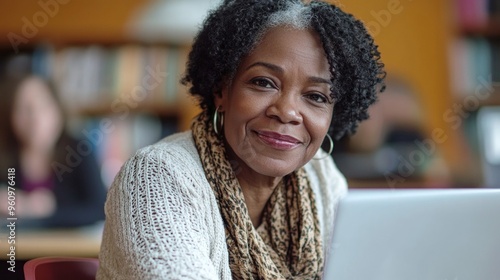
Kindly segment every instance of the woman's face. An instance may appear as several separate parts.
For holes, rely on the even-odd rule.
[[[237,176],[239,171],[250,172],[272,177],[282,177],[306,164],[314,155],[321,145],[327,132],[332,119],[333,103],[330,94],[330,75],[328,62],[318,36],[311,30],[300,30],[283,27],[276,27],[269,30],[253,51],[242,60],[231,83],[224,88],[221,95],[216,97],[216,104],[224,114],[224,133],[229,149],[230,159],[238,161]]]
[[[31,77],[22,82],[17,90],[14,102],[12,121],[13,130],[16,136],[23,145],[25,147],[44,149],[51,149],[59,137],[62,129],[62,117],[58,106],[51,94],[49,89],[44,82],[37,78]]]

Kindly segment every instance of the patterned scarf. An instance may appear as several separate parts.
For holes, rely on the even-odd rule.
[[[323,259],[322,240],[319,225],[314,193],[311,188],[304,167],[286,176],[274,191],[263,213],[262,225],[255,229],[250,218],[243,194],[235,174],[226,155],[223,139],[216,134],[207,112],[203,112],[197,117],[192,127],[194,141],[200,156],[206,176],[215,194],[225,227],[226,239],[229,256],[229,265],[234,279],[320,279],[323,266]]]

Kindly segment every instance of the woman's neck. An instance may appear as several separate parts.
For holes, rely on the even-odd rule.
[[[265,177],[260,174],[249,174],[254,172],[248,172],[241,171],[237,177],[244,196],[246,205],[252,222],[256,229],[261,224],[262,214],[272,194],[282,178],[272,177]]]

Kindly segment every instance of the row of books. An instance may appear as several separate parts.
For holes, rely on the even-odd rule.
[[[451,82],[453,91],[462,96],[474,94],[480,90],[492,92],[496,92],[500,84],[500,40],[488,40],[484,38],[466,37],[461,37],[452,42],[450,52],[450,60]]]
[[[184,71],[187,55],[187,50],[183,48],[161,46],[123,45],[116,47],[107,47],[95,45],[85,46],[72,46],[57,50],[53,47],[44,45],[36,48],[32,54],[33,71],[37,74],[49,77],[54,81],[61,95],[62,100],[68,108],[72,109],[91,106],[97,104],[109,104],[117,100],[127,100],[127,103],[173,104],[177,101],[179,94],[184,92],[179,81]]]
[[[70,130],[71,134],[81,141],[86,141],[92,145],[94,154],[96,155],[101,169],[101,176],[104,182],[107,186],[111,185],[112,181],[123,164],[139,149],[152,144],[169,135],[173,134],[179,130],[176,119],[166,118],[161,118],[151,114],[142,113],[142,114],[132,114],[123,119],[118,116],[106,116],[86,118],[78,124],[73,124]],[[104,122],[107,125],[103,126]]]
[[[500,17],[500,0],[456,0],[457,19],[460,27],[465,28],[478,28],[486,26],[492,19],[496,19]]]

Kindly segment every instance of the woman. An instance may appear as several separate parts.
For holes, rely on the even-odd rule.
[[[65,120],[62,108],[59,102],[54,89],[48,81],[36,76],[27,76],[10,80],[3,85],[3,120],[2,139],[0,146],[2,157],[0,161],[3,170],[0,180],[1,185],[7,184],[7,168],[15,168],[16,179],[15,192],[16,199],[15,214],[23,228],[30,227],[74,227],[88,225],[105,219],[103,209],[106,193],[106,189],[101,180],[97,163],[92,154],[83,157],[78,161],[67,163],[70,150],[74,151],[78,150],[78,142],[69,137],[65,130]],[[0,188],[1,201],[7,201],[7,188]],[[1,212],[6,215],[7,207],[2,207]]]
[[[319,149],[325,138],[338,137],[355,129],[358,122],[367,118],[366,110],[376,99],[376,90],[384,75],[377,48],[361,23],[330,4],[318,2],[304,4],[299,1],[242,1],[227,1],[210,13],[194,43],[183,82],[191,85],[190,92],[199,99],[203,111],[194,122],[191,131],[176,134],[138,152],[121,170],[109,192],[106,207],[107,216],[100,256],[99,279],[320,279],[332,230],[335,205],[347,189],[345,180],[327,154]]]

